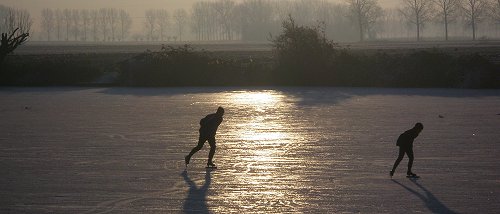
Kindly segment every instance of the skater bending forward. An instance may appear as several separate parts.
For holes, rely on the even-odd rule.
[[[412,167],[414,158],[413,151],[413,144],[414,140],[419,134],[423,129],[423,127],[422,123],[416,123],[414,127],[412,129],[408,130],[401,134],[397,140],[397,144],[395,145],[399,146],[399,153],[398,157],[395,162],[391,171],[390,172],[390,176],[392,177],[397,167],[403,158],[405,154],[405,152],[409,159],[408,163],[407,176],[407,177],[416,178],[418,178],[418,176],[412,172]]]
[[[216,147],[215,135],[219,125],[222,123],[223,119],[224,109],[221,107],[219,107],[216,113],[210,114],[200,120],[199,138],[198,145],[192,149],[190,153],[185,157],[185,165],[189,164],[191,157],[202,148],[205,142],[208,141],[210,146],[210,150],[207,163],[207,167],[215,167],[215,164],[213,162],[213,157],[215,153]]]

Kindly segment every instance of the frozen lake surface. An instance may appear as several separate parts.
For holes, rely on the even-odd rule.
[[[420,89],[317,88],[27,88],[0,88],[0,213],[364,213],[500,213],[500,90]],[[208,144],[194,156],[186,171],[182,159],[196,144],[200,118],[215,111],[218,106],[226,107],[225,119],[219,129],[215,162],[220,168],[212,171],[205,170]],[[412,127],[415,122],[422,122],[425,128],[415,142],[414,172],[423,177],[415,181],[405,178],[407,158],[403,159],[392,181],[387,175],[399,151],[394,142],[400,133]]]

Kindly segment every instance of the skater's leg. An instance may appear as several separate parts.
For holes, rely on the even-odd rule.
[[[405,149],[403,147],[399,147],[399,153],[398,157],[395,162],[391,171],[393,173],[396,169],[399,164],[402,160],[404,156],[405,152]]]
[[[209,138],[208,141],[210,146],[210,150],[207,163],[209,164],[213,164],[213,159],[216,149],[216,144],[215,137],[211,137],[213,138]]]
[[[204,144],[206,140],[206,138],[202,135],[200,133],[199,142],[198,140],[198,145],[192,149],[188,156],[186,156],[186,162],[187,164],[192,156],[193,155],[197,152],[202,149]]]
[[[407,174],[412,174],[412,168],[414,157],[413,150],[414,149],[410,148],[406,151],[406,153],[409,159],[408,163],[408,167]]]

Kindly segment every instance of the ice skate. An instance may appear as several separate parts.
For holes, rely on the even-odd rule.
[[[421,177],[411,172],[410,172],[406,174],[408,175],[405,177],[412,179],[417,179]]]

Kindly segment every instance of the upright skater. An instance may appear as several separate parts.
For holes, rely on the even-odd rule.
[[[409,159],[408,163],[407,176],[407,177],[412,178],[418,178],[418,176],[412,172],[412,167],[414,158],[413,151],[413,144],[414,140],[419,134],[423,129],[423,127],[422,123],[416,123],[414,127],[412,129],[408,130],[401,134],[397,140],[397,144],[395,145],[399,146],[399,153],[398,157],[395,162],[391,171],[390,172],[390,176],[392,177],[397,167],[403,158],[405,154],[406,153]]]
[[[192,149],[190,153],[185,157],[185,165],[189,164],[191,157],[202,148],[205,142],[208,141],[210,146],[210,150],[207,163],[207,167],[215,168],[216,167],[213,161],[213,157],[215,153],[216,147],[215,135],[219,125],[223,122],[224,109],[221,107],[219,107],[216,113],[210,114],[200,120],[199,138],[198,145]]]

